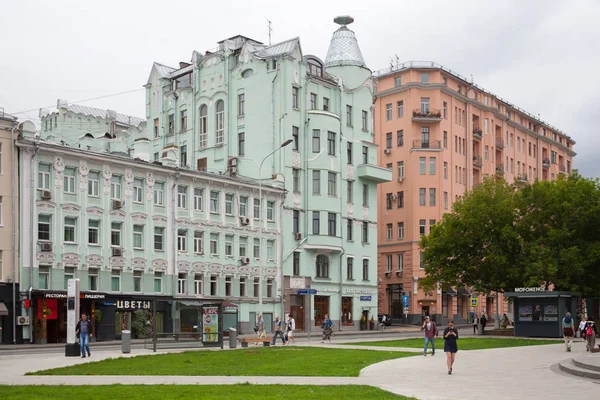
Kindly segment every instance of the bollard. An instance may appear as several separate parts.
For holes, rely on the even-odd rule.
[[[127,330],[122,330],[122,353],[127,354],[131,352],[131,331]]]

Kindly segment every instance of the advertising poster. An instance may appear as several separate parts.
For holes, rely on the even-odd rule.
[[[532,315],[533,309],[532,305],[520,305],[519,310],[519,321],[532,321]]]
[[[202,321],[203,325],[203,342],[208,343],[218,343],[218,307],[203,307],[203,316]]]

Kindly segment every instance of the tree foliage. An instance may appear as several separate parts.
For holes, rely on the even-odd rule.
[[[500,177],[489,178],[454,204],[453,212],[445,215],[440,223],[421,242],[426,278],[421,281],[421,287],[431,292],[439,284],[443,287],[473,287],[477,292],[506,291],[517,287],[543,285],[559,290],[577,291],[586,294],[600,293],[600,189],[597,181],[586,179],[575,173],[568,177],[562,177],[553,182],[538,181],[517,190]]]

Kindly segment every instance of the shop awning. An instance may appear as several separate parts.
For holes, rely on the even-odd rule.
[[[226,301],[223,302],[223,307],[228,308],[237,308],[238,306],[230,302]]]
[[[460,287],[462,288],[459,288],[459,292],[462,296],[466,296],[470,297],[471,295],[464,287]]]
[[[8,316],[8,310],[6,306],[3,302],[0,302],[0,316]]]
[[[448,289],[444,291],[445,294],[451,296],[457,296],[456,290],[455,292],[452,288],[448,288]]]

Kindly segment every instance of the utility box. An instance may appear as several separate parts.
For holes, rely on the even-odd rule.
[[[122,353],[127,354],[131,353],[131,331],[127,330],[122,330],[121,335],[122,333],[121,345],[122,343]]]

